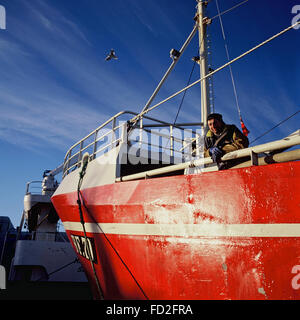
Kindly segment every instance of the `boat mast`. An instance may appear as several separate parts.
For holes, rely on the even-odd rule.
[[[199,37],[199,55],[200,75],[200,79],[206,76],[208,72],[207,53],[207,49],[206,32],[207,24],[211,21],[205,15],[205,8],[208,2],[204,0],[196,0],[198,4],[197,5],[197,17]],[[209,101],[209,87],[208,78],[204,78],[200,83],[201,87],[201,120],[203,123],[203,134],[207,127],[207,117],[210,112]]]
[[[144,114],[166,101],[164,100],[155,106],[150,108],[152,102],[178,61],[184,51],[189,44],[198,29],[199,37],[199,59],[196,60],[200,67],[200,79],[204,79],[200,81],[201,87],[201,113],[202,133],[203,137],[207,127],[207,117],[210,112],[209,89],[209,79],[204,77],[208,74],[207,50],[207,46],[206,31],[207,25],[211,23],[211,19],[207,18],[205,15],[205,8],[207,4],[208,0],[197,0],[197,11],[196,15],[194,19],[196,23],[191,33],[179,51],[175,50],[177,53],[176,57],[172,57],[173,60],[171,65],[161,80],[139,115],[131,119],[131,123],[135,124],[139,121],[139,117]],[[174,50],[173,48],[170,53]]]

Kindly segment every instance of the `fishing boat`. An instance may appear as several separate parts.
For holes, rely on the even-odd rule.
[[[20,225],[15,229],[8,216],[0,216],[0,268],[4,270],[0,276],[0,290],[0,299],[17,300],[28,300],[32,299],[36,300],[71,299],[91,299],[91,294],[84,271],[73,249],[65,232],[58,231],[59,227],[59,218],[51,202],[51,197],[57,186],[57,182],[52,175],[47,176],[47,169],[43,175],[43,181],[31,181],[26,184],[26,190],[24,198],[24,208],[22,213]]]
[[[299,130],[280,140],[233,151],[224,155],[221,159],[224,163],[238,159],[239,163],[226,170],[220,170],[210,157],[203,157],[203,141],[207,128],[207,117],[210,112],[209,93],[209,81],[214,74],[290,30],[291,26],[215,70],[208,69],[205,32],[210,20],[205,13],[207,2],[197,0],[194,28],[180,50],[171,49],[172,63],[143,109],[140,113],[125,111],[119,112],[74,145],[67,151],[62,168],[63,178],[51,199],[87,276],[95,299],[187,300],[300,299],[300,273],[300,192],[299,187],[300,169]],[[193,60],[200,65],[200,79],[157,104],[150,105],[197,31],[199,35],[199,56]],[[199,83],[201,84],[201,101],[202,123],[169,123],[150,117],[147,113]]]

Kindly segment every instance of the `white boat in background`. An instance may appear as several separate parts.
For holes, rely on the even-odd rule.
[[[51,202],[51,196],[58,185],[53,176],[45,174],[42,181],[34,181],[27,183],[24,199],[24,209],[20,225],[16,230],[8,217],[0,217],[0,264],[5,268],[6,278],[6,290],[1,290],[1,298],[18,299],[90,299],[91,295],[86,276],[82,267],[76,256],[65,232],[58,232],[58,226],[59,218],[56,213]]]

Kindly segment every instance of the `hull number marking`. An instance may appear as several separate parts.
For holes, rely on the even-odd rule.
[[[75,247],[77,253],[81,256],[89,260],[90,260],[90,256],[92,261],[92,262],[97,263],[96,253],[95,250],[94,239],[88,237],[86,238],[82,236],[74,235],[71,234],[71,238]]]

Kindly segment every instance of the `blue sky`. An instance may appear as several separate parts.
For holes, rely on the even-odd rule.
[[[40,180],[44,170],[54,168],[61,164],[68,148],[111,116],[122,110],[141,111],[162,76],[170,64],[169,52],[171,48],[179,49],[193,28],[196,0],[114,0],[0,0],[0,4],[6,8],[6,30],[0,30],[0,118],[1,179],[0,192],[1,205],[0,214],[9,216],[15,226],[20,222],[26,181]],[[249,137],[251,141],[282,120],[300,109],[299,70],[300,30],[292,30],[236,63],[232,65],[242,115],[250,133]],[[291,0],[249,0],[248,2],[223,16],[223,20],[230,56],[235,57],[290,25],[293,17],[292,7],[300,2]],[[223,113],[225,122],[240,125],[230,78],[229,69],[214,75],[215,111]],[[196,35],[155,102],[170,95],[185,86],[192,68],[191,58],[197,54],[198,39]],[[200,90],[198,84],[187,93],[178,122],[200,121]],[[217,68],[227,61],[219,21],[215,19],[209,29],[211,43],[213,68]],[[262,143],[281,138],[298,129],[300,118],[299,114],[257,142]],[[180,102],[180,96],[149,114],[173,123]],[[221,12],[240,2],[239,0],[219,0]],[[105,57],[111,48],[115,49],[119,60],[106,62]],[[207,14],[213,16],[217,14],[215,2],[210,1]],[[192,81],[199,79],[199,69],[195,68]]]

